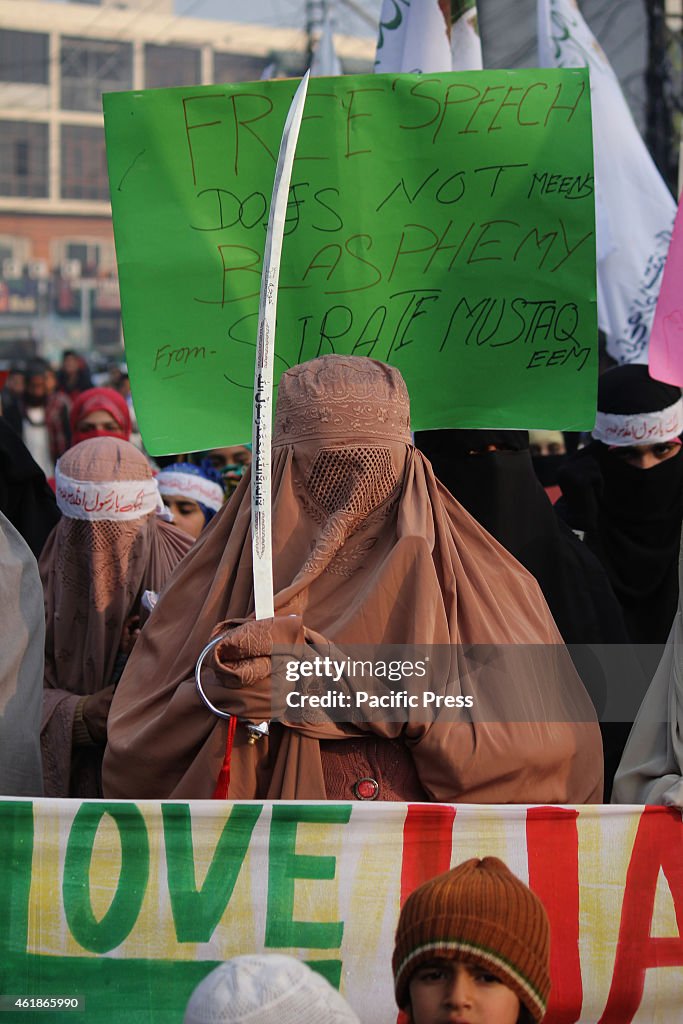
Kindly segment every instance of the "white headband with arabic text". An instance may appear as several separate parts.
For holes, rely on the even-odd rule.
[[[676,439],[683,433],[683,397],[665,409],[644,413],[622,414],[597,412],[595,425],[592,431],[593,438],[607,445],[620,447],[662,443]]]
[[[176,471],[167,471],[161,470],[156,478],[163,497],[184,498],[203,504],[211,510],[215,512],[221,508],[224,502],[224,493],[222,488],[219,484],[197,475]]]
[[[94,521],[102,520],[115,521],[126,521],[142,518],[153,512],[159,514],[164,512],[164,506],[155,479],[107,481],[96,482],[75,480],[61,472],[58,464],[55,471],[56,493],[58,507],[63,514],[70,518]]]

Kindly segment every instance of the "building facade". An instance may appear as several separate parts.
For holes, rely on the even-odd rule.
[[[37,0],[0,0],[0,360],[16,358],[31,348],[54,359],[62,348],[94,349],[112,357],[121,351],[120,312],[101,106],[103,92],[254,80],[275,74],[301,74],[306,66],[307,37],[303,30],[287,30],[174,16],[172,0],[84,0],[68,3],[48,3]],[[371,71],[374,52],[374,40],[338,37],[337,48],[346,72]]]

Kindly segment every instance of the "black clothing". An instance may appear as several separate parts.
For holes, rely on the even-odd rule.
[[[631,466],[600,442],[593,442],[570,460],[559,475],[563,496],[555,507],[573,528],[583,531],[585,542],[603,564],[622,608],[630,638],[635,643],[649,644],[666,642],[678,604],[678,560],[683,514],[683,448],[674,456],[649,469]]]
[[[528,448],[527,431],[440,430],[418,432],[415,437],[416,444],[432,463],[436,475],[455,497],[538,581],[565,643],[622,643],[628,640],[619,607],[604,571],[596,558],[558,517],[534,472]],[[505,445],[508,450],[468,454],[488,444]]]
[[[0,417],[0,509],[23,537],[37,559],[41,552],[45,541],[60,517],[54,494],[47,483],[44,473],[32,457],[22,440],[7,423],[4,417]]]

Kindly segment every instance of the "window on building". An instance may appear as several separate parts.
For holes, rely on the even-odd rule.
[[[47,84],[49,80],[49,38],[47,34],[2,29],[0,33],[0,81],[5,82]]]
[[[25,139],[18,139],[15,144],[15,168],[16,174],[22,177],[28,176],[30,172],[29,142]]]
[[[61,51],[61,106],[65,109],[72,110],[101,112],[101,97],[103,92],[132,89],[132,45],[128,43],[95,39],[63,37]]]
[[[222,83],[259,80],[265,68],[270,63],[271,57],[253,57],[248,55],[216,52],[214,56],[214,82],[218,84]]]
[[[0,196],[46,197],[48,193],[48,125],[40,123],[2,120],[0,124]]]
[[[6,260],[17,263],[23,264],[27,262],[29,258],[31,250],[31,244],[28,238],[24,236],[15,236],[8,234],[0,234],[0,269]]]
[[[194,48],[175,46],[163,46],[148,44],[145,48],[145,84],[147,88],[158,88],[195,85],[201,83],[201,68],[200,51]]]
[[[109,192],[104,135],[103,127],[97,126],[86,126],[64,125],[61,134],[61,198],[75,199],[104,200],[109,199]]]
[[[91,277],[96,275],[100,266],[101,256],[101,245],[94,240],[68,240],[63,244],[62,253],[62,262],[79,261],[82,277]]]

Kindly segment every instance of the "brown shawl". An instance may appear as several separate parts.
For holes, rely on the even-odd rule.
[[[110,684],[126,618],[137,612],[143,590],[161,590],[174,567],[193,544],[189,537],[153,513],[124,521],[119,520],[113,518],[94,521],[72,518],[65,514],[46,542],[39,564],[45,597],[46,631],[42,742],[46,796],[98,796],[101,791],[99,779],[102,748],[72,748],[71,740],[75,709],[82,695],[92,695]],[[87,482],[116,481],[151,481],[154,477],[145,456],[130,443],[113,437],[83,441],[65,453],[59,463],[60,470],[71,479]]]
[[[408,395],[397,370],[363,357],[325,356],[288,371],[280,380],[273,447],[273,553],[276,620],[275,639],[281,638],[283,615],[291,615],[297,643],[330,645],[336,651],[355,644],[448,644],[456,667],[467,644],[497,645],[494,671],[515,703],[518,721],[492,722],[490,710],[473,711],[471,722],[337,724],[328,720],[287,724],[252,747],[242,725],[236,729],[229,797],[325,799],[320,742],[370,734],[404,741],[412,755],[421,785],[432,800],[480,802],[588,802],[602,799],[601,739],[590,703],[574,670],[535,580],[471,518],[434,477],[429,463],[410,444]],[[128,663],[111,708],[103,781],[107,797],[206,798],[212,795],[225,751],[227,725],[205,709],[195,690],[194,664],[218,623],[253,616],[250,480],[248,473],[236,493],[203,534],[165,592]],[[257,722],[268,705],[268,678],[237,690],[227,674],[207,668],[205,688],[213,703]]]

